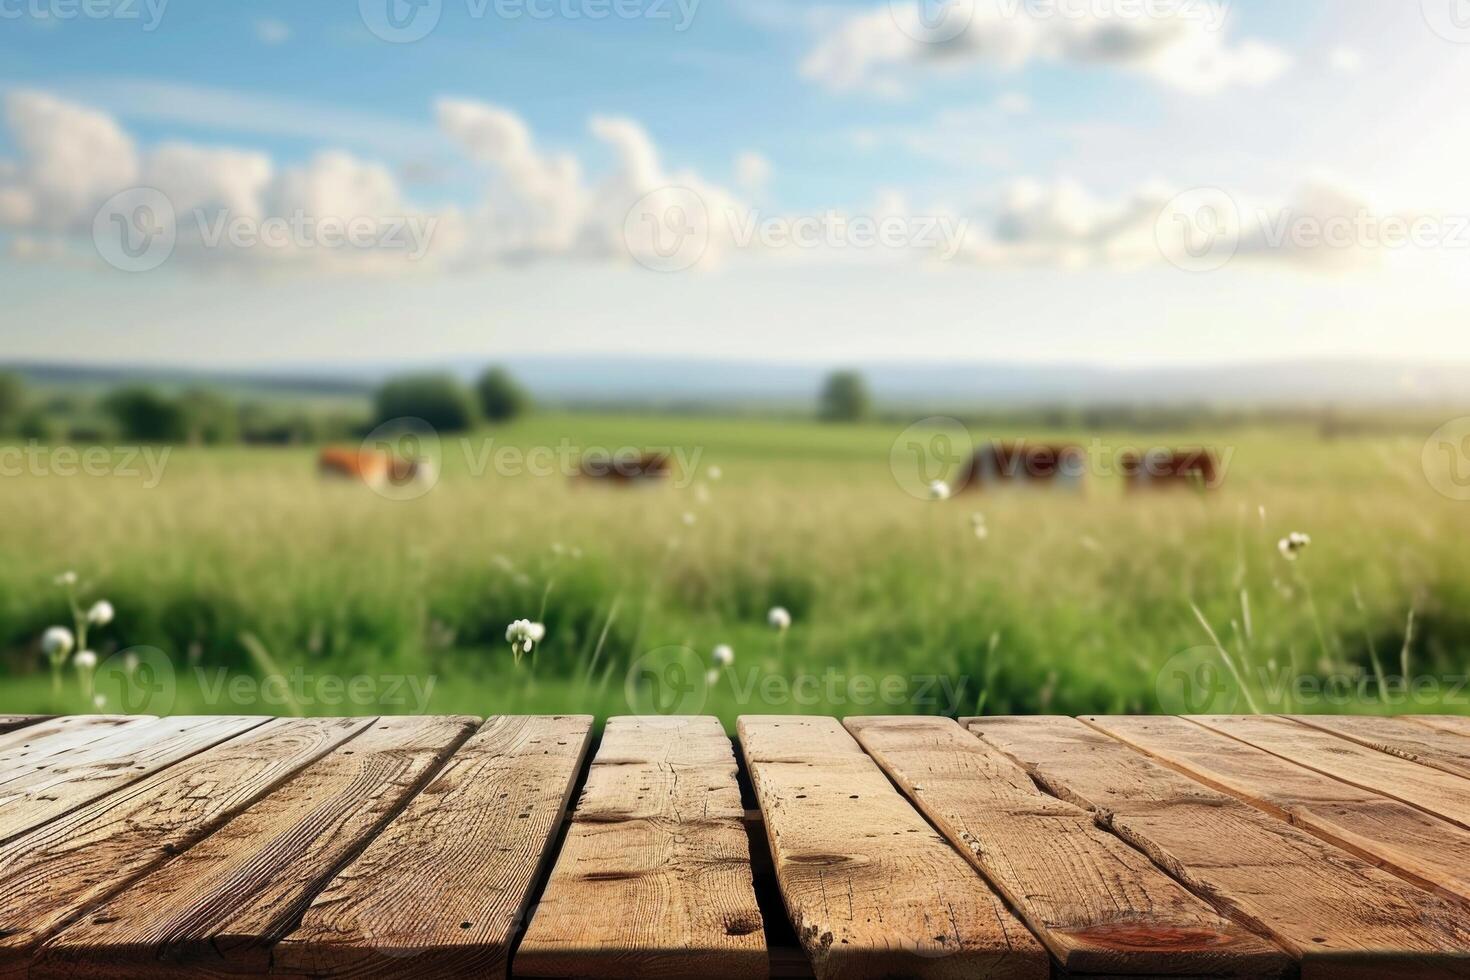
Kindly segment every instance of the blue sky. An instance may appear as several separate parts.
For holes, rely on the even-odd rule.
[[[357,2],[170,0],[152,31],[133,19],[40,16],[66,0],[0,0],[0,86],[9,125],[0,126],[0,287],[9,297],[0,324],[9,356],[225,364],[595,351],[836,361],[848,358],[1083,360],[1142,363],[1346,355],[1470,359],[1462,247],[1453,224],[1470,206],[1463,168],[1470,130],[1458,97],[1470,75],[1470,38],[1436,32],[1434,1],[1302,0],[1291,2],[1173,0],[1172,18],[1127,19],[1127,0],[1070,0],[1075,17],[1046,16],[1045,0],[983,0],[948,46],[912,36],[907,2],[626,0],[645,16],[590,18],[595,0],[545,0],[579,16],[476,16],[477,0],[442,0],[436,29],[412,44],[374,37]],[[193,242],[144,275],[100,263],[88,232],[107,192],[165,181],[179,213],[264,215],[286,199],[319,217],[412,213],[436,219],[432,260],[405,268],[208,252]],[[912,236],[932,221],[954,222],[956,254],[888,254],[731,242],[746,214],[773,226],[838,213],[902,221]],[[692,188],[711,213],[710,245],[691,269],[651,271],[619,234],[631,206],[668,187]],[[1159,208],[1192,188],[1223,188],[1243,218],[1233,261],[1202,273],[1159,260]],[[1437,216],[1444,245],[1387,250],[1359,241],[1334,249],[1263,242],[1275,218],[1359,216]],[[137,159],[94,174],[97,155]]]

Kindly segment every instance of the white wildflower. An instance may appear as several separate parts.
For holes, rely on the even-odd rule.
[[[983,513],[975,512],[971,517],[971,523],[973,532],[978,540],[986,540],[990,536],[986,519]]]
[[[717,465],[710,465],[707,470],[707,475],[710,480],[717,481],[721,479],[723,475],[723,472],[721,467]]]
[[[783,607],[778,606],[771,609],[768,614],[768,623],[770,627],[779,631],[784,632],[790,628],[792,624],[792,617],[788,610]]]
[[[735,655],[732,647],[726,644],[717,645],[713,650],[712,655],[712,660],[714,664],[720,667],[728,667],[732,665],[735,659]]]
[[[718,684],[721,675],[718,670],[711,669],[706,672],[705,678],[707,686],[712,687]]]
[[[111,603],[105,600],[98,600],[87,612],[87,620],[91,625],[106,626],[114,620],[115,610]]]
[[[72,651],[75,645],[75,639],[71,630],[61,626],[53,626],[45,631],[42,638],[42,649],[47,657],[58,660],[64,660]]]
[[[515,621],[508,626],[506,633],[506,638],[517,658],[532,651],[535,645],[541,642],[545,635],[545,625],[525,619]]]
[[[99,711],[106,707],[107,701],[106,697],[101,694],[95,694],[92,700],[93,706]]]
[[[1312,544],[1312,538],[1307,534],[1299,532],[1293,532],[1278,542],[1278,549],[1284,559],[1291,561],[1296,561],[1300,554]]]
[[[73,571],[66,571],[55,577],[55,583],[60,586],[67,587],[72,587],[76,585],[78,580],[77,574]]]
[[[82,650],[75,654],[73,658],[73,664],[80,671],[88,672],[95,669],[98,663],[98,657],[93,651],[87,650]]]
[[[949,499],[952,495],[952,489],[946,482],[937,480],[930,483],[928,487],[928,495],[930,500],[937,501],[944,501]]]

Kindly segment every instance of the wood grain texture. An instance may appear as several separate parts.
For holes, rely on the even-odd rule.
[[[738,721],[742,747],[759,800],[782,895],[818,978],[941,977],[1046,977],[1051,965],[1043,949],[974,870],[891,785],[885,775],[835,719],[824,718],[745,716]]]
[[[1319,774],[1181,718],[1085,717],[1084,722],[1211,787],[1226,792],[1274,816],[1283,819],[1426,888],[1437,889],[1470,902],[1470,836],[1470,832],[1405,804]]]
[[[1183,884],[1238,921],[1270,937],[1300,959],[1303,978],[1470,977],[1470,919],[1463,907],[1420,889],[1298,829],[1169,769],[1078,720],[1063,718],[972,719],[971,730],[1021,763],[1047,791],[1091,810],[1098,822],[1141,850]]]
[[[41,950],[30,977],[70,977],[83,967],[94,977],[239,975],[265,972],[270,962],[269,946],[293,929],[314,896],[343,864],[363,848],[478,725],[478,719],[452,718],[383,718],[312,765],[189,850],[57,935]]]
[[[1191,717],[1196,723],[1348,784],[1403,802],[1470,829],[1470,780],[1378,751],[1332,734],[1277,717],[1235,716]]]
[[[0,733],[8,732],[47,720],[51,716],[4,715],[0,715]]]
[[[766,977],[768,966],[762,919],[753,888],[750,855],[732,745],[718,719],[706,718],[610,718],[560,854],[513,963],[516,975],[559,978]]]
[[[1406,719],[1436,730],[1470,737],[1470,717],[1459,716],[1414,715]]]
[[[194,754],[265,723],[266,717],[178,717],[119,728],[115,734],[48,759],[34,769],[0,785],[0,842],[11,839],[113,791],[140,780]]]
[[[1354,717],[1289,716],[1294,722],[1340,736],[1364,746],[1455,775],[1470,779],[1470,740],[1454,734],[1430,729],[1413,722],[1394,718]]]
[[[505,977],[511,943],[524,921],[527,902],[561,824],[588,745],[591,717],[494,717],[454,755],[435,778],[313,902],[300,927],[274,949],[276,972],[303,976],[425,978],[454,976]]]
[[[845,724],[872,757],[915,804],[1017,910],[1065,970],[1076,973],[1145,975],[1280,975],[1292,962],[1279,949],[1227,920],[1158,869],[1147,858],[1095,824],[1089,811],[1041,792],[1021,767],[950,720],[935,718],[849,718]]]
[[[0,847],[0,977],[23,976],[36,946],[91,907],[115,895],[138,878],[183,851],[288,778],[370,723],[371,719],[354,720],[275,720],[80,808]]]
[[[0,785],[29,775],[52,759],[120,733],[124,730],[158,720],[151,716],[68,716],[25,727],[0,736]]]

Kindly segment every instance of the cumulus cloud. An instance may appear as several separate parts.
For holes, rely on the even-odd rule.
[[[1232,43],[1227,36],[1225,7],[1209,0],[1177,0],[1173,3],[1141,6],[1065,1],[1030,5],[1022,0],[969,0],[945,5],[938,19],[927,16],[921,0],[908,4],[894,4],[851,15],[824,32],[801,66],[805,77],[835,91],[866,91],[887,96],[902,96],[921,76],[987,68],[1005,73],[1037,61],[1113,67],[1192,93],[1211,93],[1238,86],[1261,86],[1277,78],[1289,68],[1292,59],[1277,47],[1252,39]]]

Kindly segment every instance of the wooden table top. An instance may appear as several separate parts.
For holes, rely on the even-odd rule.
[[[260,717],[0,717],[0,978],[287,977],[832,977],[1470,977],[1470,719],[1305,717],[851,718],[752,716],[740,719],[736,741],[712,718],[612,718],[598,740],[590,717],[275,719]]]

